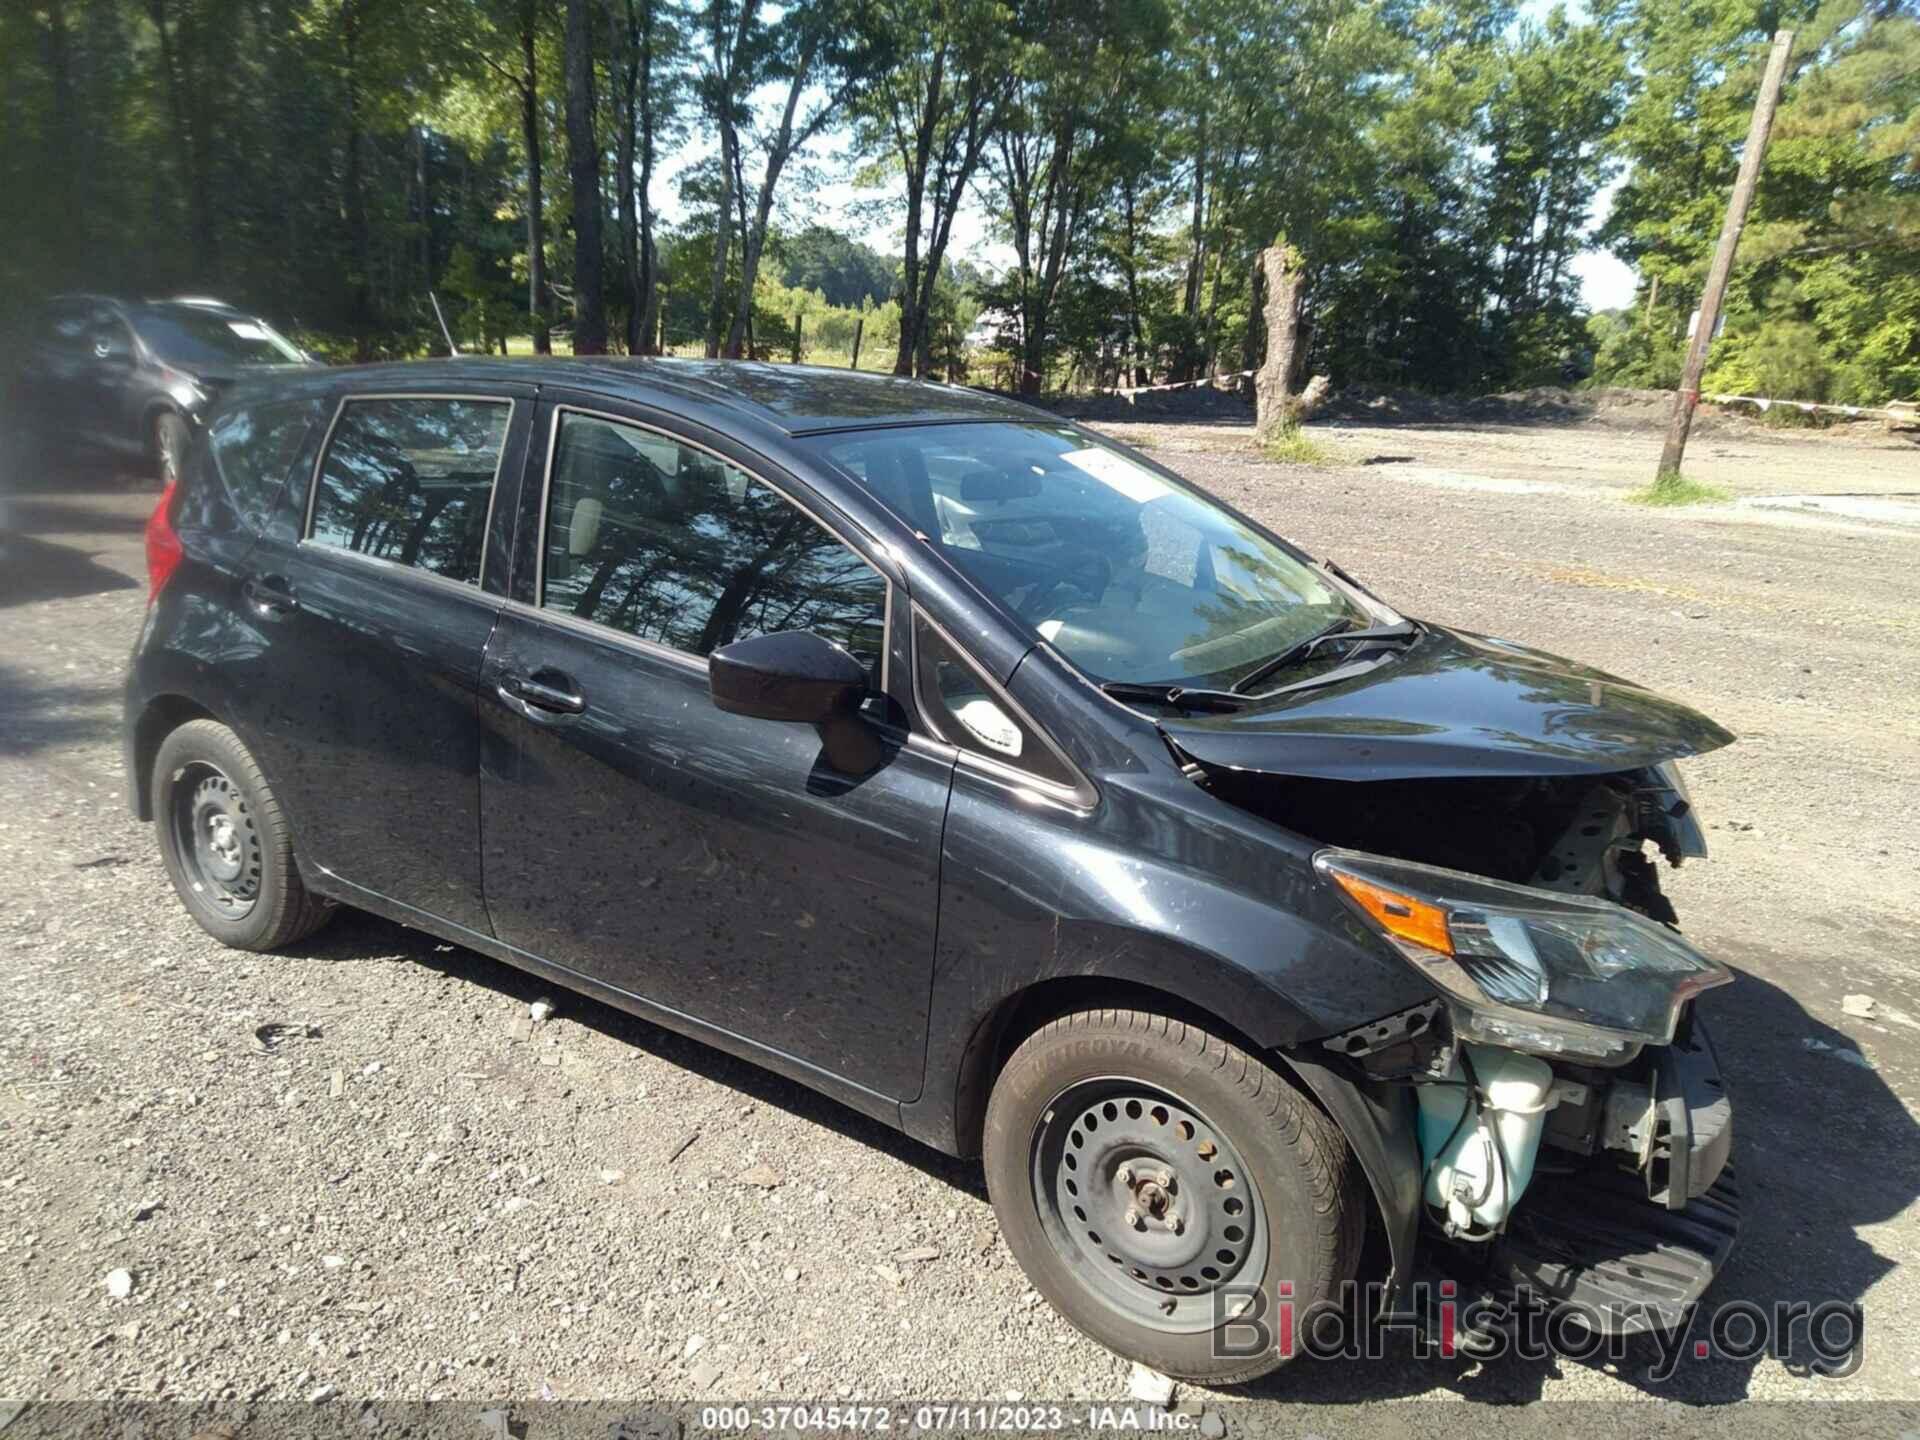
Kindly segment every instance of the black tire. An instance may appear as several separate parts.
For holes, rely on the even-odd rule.
[[[195,720],[176,728],[161,742],[152,771],[151,800],[163,861],[171,881],[191,915],[210,935],[229,947],[251,951],[270,951],[310,934],[330,917],[333,905],[309,893],[298,871],[287,823],[258,764],[232,730],[212,720]]]
[[[180,477],[191,442],[191,430],[184,418],[173,411],[164,411],[154,417],[150,425],[149,445],[151,458],[156,475],[163,485],[177,481]]]
[[[1076,1012],[1053,1021],[1020,1044],[997,1078],[984,1123],[984,1166],[1003,1237],[1035,1287],[1078,1329],[1116,1353],[1178,1378],[1221,1385],[1247,1381],[1285,1362],[1277,1347],[1280,1286],[1286,1282],[1296,1318],[1320,1302],[1341,1303],[1359,1265],[1366,1217],[1363,1180],[1346,1138],[1313,1102],[1271,1066],[1204,1029],[1162,1015],[1126,1010]],[[1247,1318],[1261,1314],[1277,1343],[1249,1354]],[[1190,1231],[1201,1248],[1198,1258],[1180,1258]]]

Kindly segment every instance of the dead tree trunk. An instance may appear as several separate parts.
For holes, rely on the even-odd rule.
[[[1283,243],[1263,250],[1259,261],[1265,291],[1266,359],[1255,377],[1256,438],[1265,443],[1307,417],[1324,399],[1330,384],[1324,376],[1315,377],[1300,395],[1290,389],[1299,357],[1304,266],[1298,251]]]

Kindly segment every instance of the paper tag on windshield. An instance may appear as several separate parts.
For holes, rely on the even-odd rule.
[[[1088,448],[1065,453],[1059,457],[1137,504],[1145,504],[1173,493],[1173,489],[1158,477],[1117,454],[1097,448]]]
[[[263,342],[269,340],[266,332],[257,324],[241,321],[229,321],[228,328],[238,337],[245,340]]]

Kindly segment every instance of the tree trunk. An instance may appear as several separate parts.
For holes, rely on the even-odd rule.
[[[716,211],[713,265],[711,273],[705,350],[708,358],[717,358],[722,351],[721,317],[725,300],[727,271],[733,230],[733,154],[736,141],[730,120],[723,118],[720,123],[722,145],[721,192]]]
[[[527,154],[528,178],[527,229],[528,246],[529,310],[534,352],[551,355],[544,253],[545,234],[539,99],[534,8],[529,4],[522,14],[521,40],[523,67],[521,85],[523,144]]]
[[[150,0],[149,10],[155,24],[174,142],[187,197],[189,241],[196,277],[203,283],[214,284],[218,267],[209,182],[205,172],[208,159],[202,125],[195,112],[202,99],[196,96],[175,34],[169,30],[165,0]],[[349,53],[352,47],[353,10],[350,4],[342,19],[347,27]],[[354,81],[348,80],[349,116],[353,115]]]
[[[1325,395],[1328,383],[1324,377],[1316,377],[1304,395],[1295,395],[1290,388],[1299,357],[1304,267],[1300,256],[1291,246],[1279,245],[1261,251],[1260,262],[1266,294],[1266,358],[1255,378],[1256,438],[1262,442],[1270,441],[1311,413]]]
[[[640,17],[633,0],[625,0],[620,14],[610,9],[619,0],[609,0],[611,29],[618,42],[614,48],[619,58],[617,101],[619,132],[616,144],[618,235],[622,279],[627,299],[624,340],[627,354],[642,354],[647,332],[645,325],[646,298],[643,293],[634,168],[636,154],[643,47]]]
[[[785,164],[796,146],[793,129],[796,112],[812,66],[813,51],[809,49],[796,68],[792,78],[779,129],[768,151],[766,167],[752,221],[743,231],[741,272],[734,315],[726,349],[729,357],[738,358],[751,321],[753,297],[758,267],[764,248],[776,188]]]
[[[575,240],[573,349],[576,355],[601,355],[607,350],[603,276],[602,211],[599,152],[596,136],[592,30],[589,0],[567,0],[565,40],[566,64],[566,112]]]

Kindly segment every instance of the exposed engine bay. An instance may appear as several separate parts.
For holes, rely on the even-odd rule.
[[[1360,782],[1208,770],[1205,785],[1219,798],[1315,840],[1545,889],[1611,898],[1656,920],[1671,923],[1677,918],[1660,889],[1657,870],[1642,851],[1647,841],[1676,866],[1689,853],[1701,853],[1686,801],[1657,768],[1599,777],[1453,778]]]
[[[1640,1177],[1646,1199],[1664,1210],[1679,1211],[1717,1182],[1730,1148],[1730,1112],[1710,1045],[1689,1010],[1669,1045],[1636,1047],[1614,1064],[1489,1046],[1454,1034],[1454,1008],[1443,998],[1322,1041],[1373,1081],[1410,1086],[1418,1107],[1424,1195],[1433,1225],[1446,1239],[1471,1246],[1499,1240],[1534,1177],[1629,1172]],[[1697,824],[1671,766],[1600,775],[1411,779],[1364,782],[1194,767],[1188,772],[1218,798],[1327,845],[1470,874],[1535,890],[1611,901],[1667,928],[1677,916],[1660,889],[1657,864],[1705,854]]]

